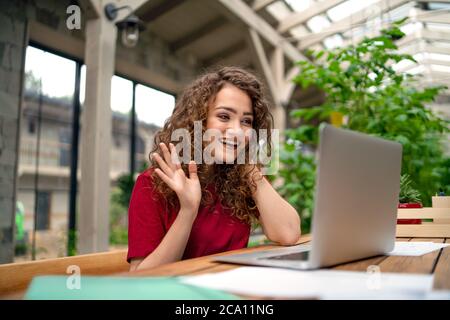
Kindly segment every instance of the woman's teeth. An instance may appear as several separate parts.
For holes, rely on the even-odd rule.
[[[222,142],[224,145],[225,146],[229,148],[236,148],[237,146],[237,144],[233,142],[227,141],[222,141]]]

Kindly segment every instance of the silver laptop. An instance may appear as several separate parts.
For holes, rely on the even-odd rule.
[[[215,257],[214,261],[240,264],[300,269],[316,269],[388,253],[394,249],[402,153],[401,144],[349,130],[341,129],[326,125],[320,130],[319,159],[315,199],[315,207],[312,224],[312,238],[310,244],[298,245],[252,253],[230,255]]]

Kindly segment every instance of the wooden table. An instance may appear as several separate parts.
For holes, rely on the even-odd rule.
[[[216,262],[212,262],[212,257],[220,255],[227,255],[236,253],[253,252],[272,249],[281,247],[274,245],[261,245],[261,246],[231,251],[224,253],[176,262],[145,270],[130,273],[124,271],[128,269],[128,265],[125,261],[126,257],[126,250],[122,252],[111,252],[38,261],[23,263],[18,265],[12,264],[8,266],[3,266],[4,270],[0,266],[0,278],[6,278],[7,283],[14,282],[16,286],[9,285],[9,289],[6,293],[0,294],[0,299],[21,299],[25,293],[27,285],[31,280],[32,276],[53,274],[66,275],[67,265],[77,264],[81,266],[85,275],[132,276],[166,276],[195,275],[229,270],[239,267],[238,265]],[[380,256],[340,265],[332,268],[338,270],[366,271],[369,266],[375,265],[379,266],[382,272],[414,273],[423,274],[434,274],[434,281],[433,288],[450,290],[450,246],[422,256],[416,257],[394,256]],[[450,243],[450,238],[397,238],[397,241],[431,241],[441,243],[445,242]],[[307,243],[311,240],[309,234],[301,237],[298,243]],[[270,297],[241,296],[250,299],[270,299]]]
[[[418,257],[406,256],[379,256],[340,265],[330,269],[340,270],[361,271],[366,272],[368,267],[372,265],[376,265],[380,267],[381,272],[407,273],[428,274],[434,274],[434,280],[433,289],[443,289],[450,290],[450,246]],[[147,270],[143,270],[120,275],[137,276],[168,276],[195,275],[218,272],[229,270],[239,267],[239,265],[230,264],[218,262],[213,262],[211,258],[220,255],[226,255],[238,253],[245,253],[278,248],[280,246],[272,245],[261,245],[261,246],[231,251],[224,253],[171,263]],[[450,238],[397,238],[397,241],[430,241],[440,243],[450,243]],[[301,237],[298,243],[306,243],[310,242],[310,236],[306,235]],[[266,299],[269,297],[257,297],[243,296],[244,298],[255,299]]]

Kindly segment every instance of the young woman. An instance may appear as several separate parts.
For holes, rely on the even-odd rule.
[[[178,100],[173,113],[155,137],[154,148],[150,154],[151,167],[139,175],[133,190],[129,208],[128,259],[131,271],[158,266],[166,263],[247,247],[252,222],[259,222],[266,236],[271,240],[283,245],[294,245],[300,237],[300,219],[295,209],[279,195],[261,173],[261,164],[229,162],[238,156],[238,144],[242,141],[247,152],[249,139],[237,139],[238,134],[254,128],[256,133],[261,129],[267,129],[269,143],[272,121],[268,104],[264,98],[260,81],[248,71],[234,67],[226,67],[214,72],[206,73],[191,84]],[[176,129],[187,129],[194,142],[194,121],[200,121],[202,132],[213,129],[221,135],[214,141],[219,144],[212,153],[215,162],[211,164],[190,162],[184,163],[177,161],[181,156],[170,138]],[[192,143],[191,150],[196,151]]]

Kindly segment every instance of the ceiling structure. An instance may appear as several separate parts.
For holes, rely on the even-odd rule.
[[[317,103],[318,95],[314,90],[295,92],[289,80],[296,74],[295,61],[305,59],[305,50],[310,49],[328,49],[356,42],[367,36],[374,35],[383,27],[394,21],[406,17],[410,17],[401,29],[406,33],[406,37],[397,42],[401,52],[411,53],[419,63],[415,64],[404,62],[395,66],[399,71],[423,75],[422,80],[423,84],[443,84],[450,87],[450,0],[422,0],[418,1],[400,0],[204,0],[149,0],[139,7],[136,13],[147,25],[147,31],[156,34],[165,41],[173,52],[187,56],[200,70],[215,65],[239,65],[254,68],[264,76],[271,92],[280,95],[274,98],[283,105],[294,95],[296,99],[304,101],[304,105]]]

